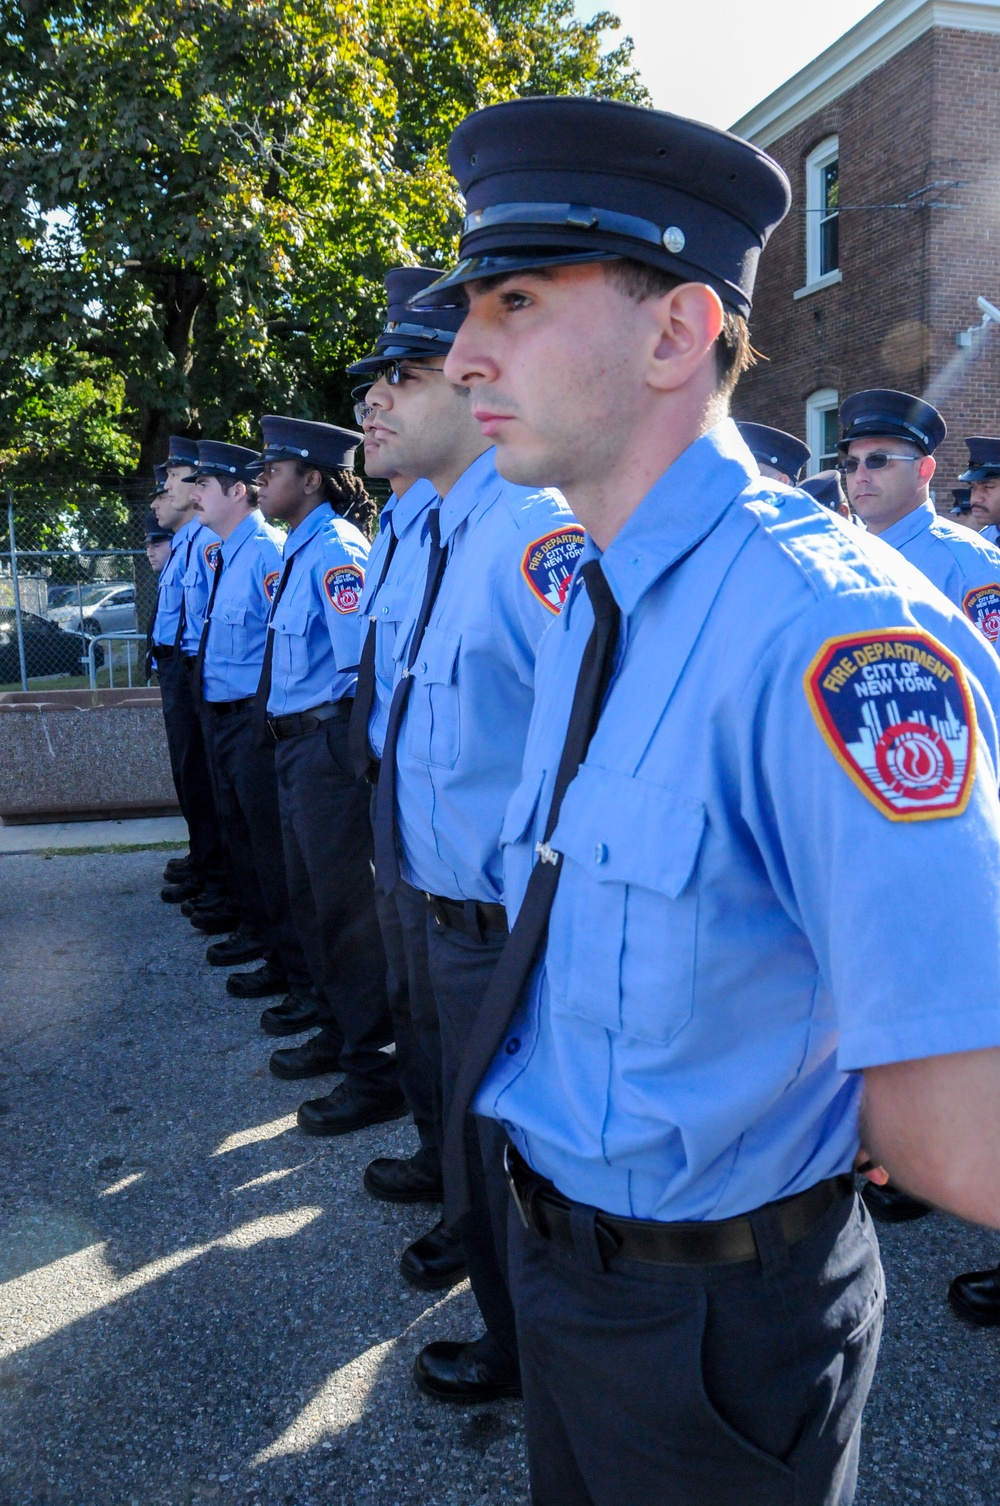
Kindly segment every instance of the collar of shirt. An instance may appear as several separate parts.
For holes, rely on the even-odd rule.
[[[476,507],[496,491],[499,479],[495,464],[495,450],[491,447],[474,461],[457,480],[442,500],[440,512],[440,538],[442,544],[446,544],[459,527],[472,513]]]
[[[312,510],[302,522],[288,534],[283,553],[285,559],[297,552],[319,532],[333,516],[333,508],[327,501]]]
[[[933,503],[928,498],[883,532],[880,536],[884,542],[898,549],[903,545],[911,541],[928,528],[938,515]]]
[[[178,529],[174,534],[171,541],[171,555],[193,538],[201,524],[197,513]]]
[[[602,555],[588,534],[580,563],[599,557],[610,588],[622,612],[628,616],[665,571],[705,539],[731,505],[749,484],[759,480],[756,465],[734,422],[727,418],[690,445],[655,483]],[[561,613],[562,629],[569,631],[570,610]],[[580,595],[574,589],[573,601]]]
[[[221,552],[224,564],[228,566],[243,544],[265,525],[262,513],[256,508],[243,520],[221,545]]]
[[[394,493],[390,499],[392,505],[391,522],[392,528],[398,540],[415,521],[432,504],[436,497],[436,493],[430,481],[422,478],[415,481],[400,499]],[[391,505],[387,502],[386,509]]]

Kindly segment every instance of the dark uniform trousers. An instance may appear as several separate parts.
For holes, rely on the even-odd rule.
[[[188,827],[191,861],[209,896],[225,897],[229,888],[229,871],[217,814],[201,722],[192,691],[190,670],[184,656],[168,647],[156,663],[171,770],[179,804]]]
[[[471,1207],[458,1226],[469,1271],[470,1282],[488,1332],[488,1343],[479,1347],[479,1357],[508,1373],[517,1369],[517,1335],[507,1276],[507,1216],[509,1196],[503,1170],[503,1154],[507,1136],[498,1123],[469,1115],[466,1128]],[[428,960],[440,1026],[443,1114],[447,1123],[460,1061],[497,961],[507,938],[506,930],[474,934],[441,923],[428,908]],[[479,930],[472,921],[469,930]]]
[[[283,969],[291,989],[305,994],[311,985],[310,971],[292,917],[286,880],[273,743],[260,747],[249,707],[221,716],[207,704],[202,709],[202,719],[219,816],[237,887],[241,919],[256,927],[269,961]]]
[[[425,895],[400,878],[391,894],[387,895],[376,885],[376,907],[387,963],[387,989],[394,1030],[399,1081],[417,1129],[424,1160],[429,1169],[439,1173],[443,1138],[441,1110],[441,1047],[436,1005],[428,969],[427,906]],[[372,829],[375,824],[377,789],[372,789],[370,809]]]
[[[339,1062],[344,1073],[388,1086],[396,1081],[396,1058],[380,1049],[394,1040],[386,986],[387,965],[375,904],[368,785],[354,776],[347,746],[347,718],[326,720],[315,730],[274,744],[285,870],[292,911],[318,994],[329,1012],[323,1024],[344,1039]]]
[[[771,1208],[752,1215],[760,1260],[726,1265],[659,1265],[600,1254],[592,1210],[574,1204],[574,1246],[556,1245],[523,1226],[512,1206],[509,1223],[511,1282],[517,1316],[533,1506],[846,1506],[854,1499],[862,1411],[874,1371],[882,1325],[884,1286],[875,1232],[860,1199],[853,1195],[838,1200],[805,1238],[789,1247]]]

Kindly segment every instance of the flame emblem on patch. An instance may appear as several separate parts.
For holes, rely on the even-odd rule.
[[[347,614],[357,611],[364,585],[365,576],[361,567],[353,564],[345,564],[329,568],[324,577],[324,586],[328,599],[336,611]]]
[[[521,573],[535,596],[551,612],[558,614],[564,602],[578,560],[582,552],[584,540],[584,529],[578,525],[568,525],[542,536],[529,545],[522,558]]]
[[[996,644],[1000,635],[1000,583],[992,583],[970,590],[963,599],[962,606],[966,615],[991,643]]]

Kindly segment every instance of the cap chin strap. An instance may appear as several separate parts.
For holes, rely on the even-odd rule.
[[[419,338],[441,344],[453,345],[455,338],[455,331],[434,328],[407,322],[388,322],[383,331],[383,336],[408,337]]]
[[[553,226],[580,231],[597,230],[640,241],[676,252],[683,250],[686,238],[680,227],[673,226],[663,229],[655,223],[639,217],[585,205],[525,202],[516,202],[489,206],[468,214],[463,223],[463,236],[479,230],[508,225]]]

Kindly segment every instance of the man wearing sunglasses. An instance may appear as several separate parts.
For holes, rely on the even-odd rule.
[[[859,392],[846,400],[839,411],[844,434],[838,446],[850,502],[872,532],[894,547],[941,590],[996,647],[1000,620],[1000,551],[990,543],[938,514],[928,491],[936,469],[933,452],[946,436],[947,426],[939,412],[921,399],[895,390],[876,389]]]

